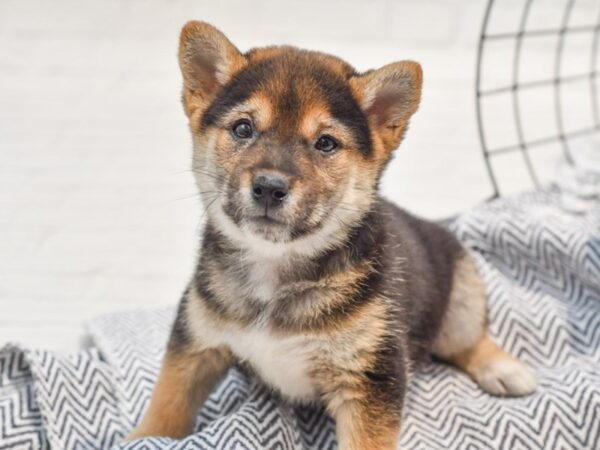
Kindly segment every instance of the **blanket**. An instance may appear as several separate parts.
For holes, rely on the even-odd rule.
[[[552,186],[513,197],[488,202],[458,217],[449,226],[475,257],[487,285],[491,334],[502,346],[534,369],[539,379],[539,389],[530,396],[515,399],[493,397],[481,391],[466,375],[447,365],[430,361],[416,370],[408,390],[399,449],[600,449],[600,202],[598,177],[583,177],[568,189]],[[171,309],[117,313],[92,320],[87,326],[95,346],[77,354],[67,356],[11,344],[0,350],[0,449],[231,449],[332,450],[337,448],[334,423],[321,408],[291,406],[270,394],[261,383],[233,367],[198,413],[194,433],[182,440],[155,437],[122,444],[121,439],[141,419],[152,391],[175,310]]]

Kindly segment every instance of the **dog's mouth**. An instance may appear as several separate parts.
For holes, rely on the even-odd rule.
[[[249,221],[253,222],[258,225],[271,226],[278,226],[282,227],[287,225],[285,222],[274,217],[273,217],[267,213],[259,216],[253,216],[248,218]]]
[[[260,215],[247,216],[242,222],[242,228],[271,242],[286,242],[290,239],[289,226],[286,222],[267,213]]]
[[[234,198],[230,198],[222,207],[224,213],[243,233],[249,236],[256,236],[268,241],[278,243],[285,243],[310,234],[320,229],[327,215],[324,207],[304,208],[305,207],[296,208],[294,214],[284,205],[269,207],[238,201]],[[314,210],[320,211],[317,215]]]
[[[227,202],[223,207],[223,211],[233,222],[236,226],[246,233],[253,235],[259,236],[266,240],[274,242],[284,242],[289,240],[291,223],[280,210],[251,207],[244,208],[240,205],[233,202]]]

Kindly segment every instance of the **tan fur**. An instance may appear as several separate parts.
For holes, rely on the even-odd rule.
[[[180,35],[179,60],[184,82],[183,98],[186,114],[190,116],[199,109],[204,109],[212,99],[218,90],[222,86],[246,64],[246,60],[229,40],[219,30],[204,22],[190,21],[183,28]],[[197,48],[211,49],[209,54],[199,54]],[[207,69],[208,64],[211,68]]]
[[[178,354],[171,352],[167,352],[147,411],[142,422],[125,440],[132,440],[148,436],[166,436],[176,438],[182,438],[190,433],[198,410],[210,393],[216,383],[223,375],[231,363],[231,354],[227,349],[215,348],[195,353]]]
[[[433,353],[442,358],[447,359],[476,345],[483,337],[486,331],[486,301],[485,286],[471,256],[466,253],[455,264],[454,274],[449,304],[443,324],[438,336],[433,345],[432,349]]]
[[[231,123],[241,118],[250,118],[256,126],[258,130],[265,130],[271,127],[273,119],[273,107],[272,102],[266,94],[259,92],[253,95],[246,101],[234,108],[224,117],[224,121]]]
[[[525,366],[494,343],[488,334],[486,320],[485,286],[472,257],[465,253],[455,264],[452,290],[448,307],[441,329],[432,347],[433,354],[450,362],[470,375],[483,389],[492,394],[505,396],[522,395],[532,392],[536,386],[535,378]]]
[[[452,356],[451,361],[470,375],[475,376],[478,369],[484,366],[494,359],[508,357],[508,355],[492,341],[490,337],[486,334],[474,345],[472,347]]]
[[[400,417],[392,416],[386,411],[381,411],[366,402],[359,400],[351,400],[342,404],[333,414],[336,420],[336,432],[340,450],[395,450],[400,428]]]
[[[537,382],[535,377],[528,368],[493,342],[487,332],[476,345],[450,358],[451,362],[472,377],[479,385],[483,389],[491,394],[501,396],[520,396],[532,393],[537,388]]]
[[[382,142],[387,155],[398,146],[406,130],[408,120],[416,111],[420,102],[423,75],[421,66],[413,61],[400,61],[388,65],[359,77],[355,77],[350,80],[350,84],[370,119],[373,128],[377,133]]]
[[[350,131],[341,123],[333,118],[327,109],[325,105],[320,105],[317,103],[304,111],[300,120],[299,130],[300,134],[311,140],[316,139],[319,135],[331,133],[336,135],[344,145],[352,145],[352,139]]]
[[[385,303],[374,302],[357,311],[343,322],[332,322],[327,329],[314,331],[323,339],[324,344],[321,350],[313,356],[314,366],[314,373],[318,374],[323,392],[330,392],[347,387],[360,390],[362,383],[361,378],[355,376],[366,369],[371,368],[376,364],[372,351],[377,348],[386,334],[386,317],[387,309]],[[333,404],[337,401],[325,394],[326,398]],[[354,380],[355,384],[349,381]]]
[[[363,266],[335,274],[315,282],[295,282],[287,283],[278,294],[279,298],[289,298],[288,306],[282,313],[277,315],[275,323],[284,330],[292,331],[295,323],[313,324],[315,330],[326,326],[331,329],[342,328],[347,325],[347,321],[356,319],[353,314],[342,315],[339,319],[329,318],[326,324],[320,319],[330,311],[343,304],[346,298],[354,294],[359,287],[358,285],[369,269],[371,265],[367,262]],[[375,313],[368,310],[362,311],[358,310],[357,314]],[[309,325],[302,328],[308,329]]]

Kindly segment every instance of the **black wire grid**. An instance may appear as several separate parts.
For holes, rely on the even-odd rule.
[[[476,109],[480,142],[487,170],[493,189],[493,198],[501,196],[497,175],[495,174],[492,160],[499,155],[520,152],[524,163],[533,183],[539,186],[539,178],[529,154],[531,148],[554,142],[559,142],[566,161],[572,165],[573,159],[570,143],[571,138],[592,133],[600,129],[600,120],[596,81],[598,74],[596,67],[598,46],[600,37],[600,12],[595,19],[595,23],[588,25],[568,26],[576,0],[566,0],[560,26],[556,28],[539,29],[528,29],[528,21],[534,0],[523,0],[518,29],[514,32],[490,32],[490,17],[494,9],[504,7],[501,0],[489,0],[486,7],[478,46],[476,76]],[[541,86],[553,87],[555,125],[556,133],[545,137],[531,139],[527,139],[523,124],[521,91]],[[556,43],[553,74],[550,78],[533,81],[519,81],[523,41],[528,38],[536,36],[556,36]],[[512,111],[517,139],[516,143],[507,146],[495,147],[491,146],[485,130],[489,130],[484,121],[482,100],[489,96],[509,95],[512,100]],[[512,84],[493,88],[482,88],[483,66],[482,59],[490,41],[513,41]],[[575,82],[585,82],[588,81],[593,125],[575,130],[565,131],[563,104],[563,85]],[[589,35],[591,42],[591,52],[587,70],[575,75],[563,75],[563,53],[566,34],[579,33]]]

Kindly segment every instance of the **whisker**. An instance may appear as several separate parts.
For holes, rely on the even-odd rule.
[[[197,193],[195,193],[193,194],[181,197],[178,197],[172,200],[173,201],[178,201],[185,200],[193,198],[195,198],[199,197],[199,194]]]
[[[223,180],[224,176],[220,174],[213,172],[197,167],[192,167],[194,168],[190,169],[192,173],[201,174],[205,175],[219,181]]]
[[[201,216],[201,219],[205,216],[208,211],[208,210],[214,203],[219,197],[218,196],[214,196],[216,197],[211,201],[208,203]]]
[[[187,196],[179,197],[172,200],[174,201],[185,200],[187,199],[200,197],[205,194],[220,194],[223,192],[218,191],[211,190],[207,191],[197,192],[195,193]]]

